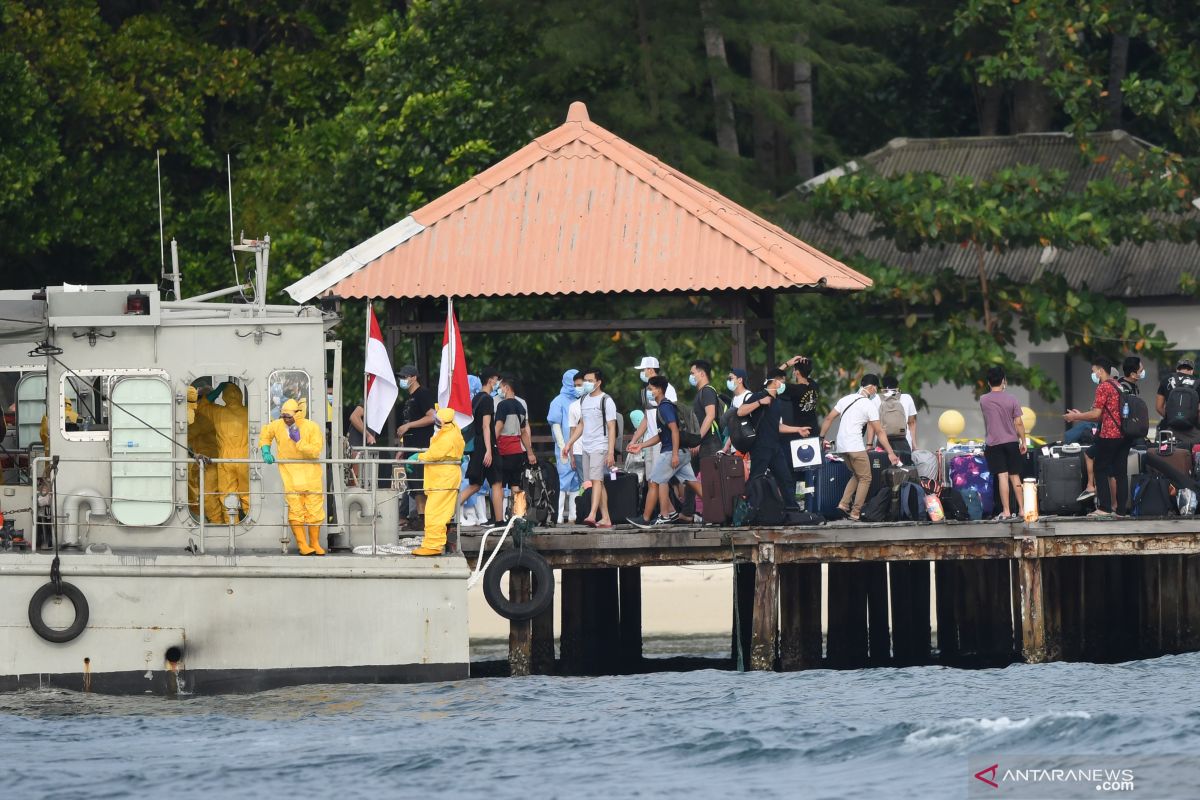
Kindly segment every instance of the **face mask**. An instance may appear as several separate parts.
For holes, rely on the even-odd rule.
[[[642,370],[639,374],[640,379],[644,383],[648,382],[649,376],[646,370]]]
[[[656,400],[652,390],[647,389],[645,392],[646,397],[648,402],[652,404],[656,403]]]
[[[775,395],[782,395],[786,389],[786,385],[784,382],[780,382],[775,389]]]
[[[698,384],[697,377],[693,374],[689,374],[689,383],[692,387],[696,387]]]
[[[578,387],[577,392],[578,396],[590,394],[595,390],[595,382],[586,382],[580,387]]]
[[[327,397],[327,401],[331,406],[334,402],[334,398],[333,394],[328,394]]]
[[[575,386],[573,390],[576,398],[582,397],[589,392],[588,388],[586,383],[579,385]]]
[[[491,391],[491,397],[499,399],[501,396],[501,392],[498,386]]]
[[[1098,385],[1100,382],[1099,375],[1093,372],[1091,375],[1091,379],[1094,384]]]
[[[1138,376],[1139,380],[1144,380],[1146,376],[1146,372],[1143,368],[1139,373]]]
[[[734,380],[727,380],[726,384],[728,391],[732,392],[736,390],[736,384]]]
[[[404,378],[399,381],[399,388],[403,390],[407,390],[410,384],[409,379]]]
[[[890,398],[898,394],[898,390],[892,390],[890,389],[883,392],[884,397]]]

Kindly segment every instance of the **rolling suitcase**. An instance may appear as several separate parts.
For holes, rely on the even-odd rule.
[[[992,476],[983,455],[971,453],[954,455],[948,454],[947,473],[947,484],[962,493],[968,489],[974,489],[978,492],[982,505],[982,518],[990,518],[994,511],[994,500]]]
[[[639,517],[642,510],[638,508],[639,488],[639,483],[636,476],[622,471],[617,471],[615,479],[606,474],[604,481],[610,516],[615,524],[625,524],[627,519]]]
[[[1043,455],[1039,460],[1038,468],[1040,475],[1038,490],[1038,512],[1045,515],[1078,515],[1084,512],[1084,504],[1076,500],[1086,484],[1082,453],[1078,455]]]
[[[731,521],[735,500],[745,493],[745,473],[742,458],[731,454],[718,453],[701,459],[701,479],[704,522],[711,524],[722,524]]]
[[[826,459],[820,469],[816,471],[815,488],[811,508],[826,518],[837,518],[840,514],[837,507],[844,493],[851,476],[851,472],[845,461],[833,461]]]

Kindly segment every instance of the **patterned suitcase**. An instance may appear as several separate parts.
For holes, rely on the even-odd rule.
[[[990,518],[994,512],[994,501],[992,476],[982,454],[947,454],[947,484],[960,492],[972,487],[978,491],[983,507],[983,518]]]

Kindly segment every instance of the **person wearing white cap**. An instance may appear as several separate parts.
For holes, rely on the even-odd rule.
[[[636,443],[652,439],[658,435],[659,429],[657,419],[657,404],[648,388],[641,393],[641,403],[644,414],[644,418],[633,435],[632,442]],[[661,374],[660,362],[655,356],[644,356],[634,369],[638,370],[642,383],[647,384],[650,378]],[[656,511],[658,498],[656,492],[648,492],[644,510],[643,519],[652,520]],[[654,461],[658,454],[656,448],[645,448],[642,452],[645,458],[645,474],[649,477],[653,472]],[[677,392],[669,382],[665,394],[666,399],[672,402],[677,402]]]

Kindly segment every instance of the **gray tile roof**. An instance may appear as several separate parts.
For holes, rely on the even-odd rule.
[[[1120,130],[1091,135],[1096,154],[1109,156],[1100,163],[1081,164],[1075,138],[1064,133],[933,139],[896,139],[859,160],[812,179],[800,191],[831,176],[863,169],[865,165],[885,176],[924,171],[985,178],[1000,169],[1024,164],[1067,171],[1069,188],[1080,190],[1091,180],[1108,176],[1119,156],[1136,156],[1150,145]],[[1088,247],[1065,250],[1036,247],[986,255],[989,278],[1002,274],[1019,281],[1035,280],[1046,271],[1061,273],[1072,286],[1085,286],[1112,297],[1139,298],[1178,296],[1180,278],[1185,272],[1200,278],[1200,244],[1159,242],[1145,245],[1123,244],[1106,253]],[[823,249],[848,257],[857,255],[927,275],[948,267],[966,278],[977,276],[976,254],[959,246],[928,247],[914,253],[901,252],[888,239],[871,237],[872,219],[866,214],[840,214],[831,222],[804,221],[785,223],[784,227],[801,239]]]

